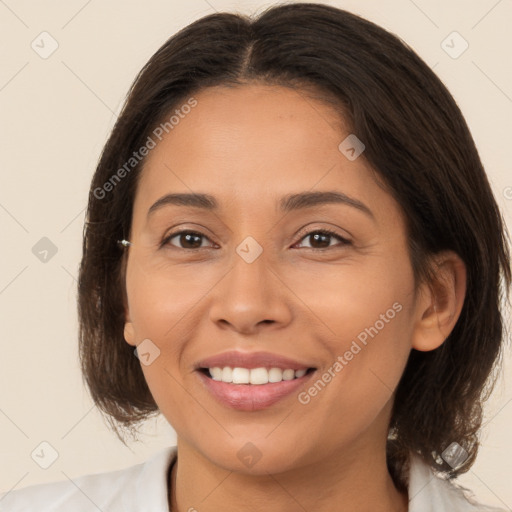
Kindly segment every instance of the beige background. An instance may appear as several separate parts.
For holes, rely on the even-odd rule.
[[[88,187],[97,159],[132,79],[145,62],[172,33],[201,16],[222,10],[257,11],[273,2],[213,0],[91,1],[86,0],[31,2],[24,0],[0,0],[0,95],[1,143],[0,234],[1,238],[0,293],[1,332],[0,385],[0,492],[29,485],[125,467],[147,459],[151,454],[175,442],[174,432],[162,417],[148,423],[142,441],[126,449],[107,428],[93,405],[82,383],[77,359],[76,278],[81,250],[81,235]],[[466,116],[503,213],[511,227],[512,197],[512,72],[510,67],[512,3],[508,0],[389,0],[343,0],[326,2],[369,18],[404,39],[435,71],[451,91]],[[512,440],[509,433],[512,420],[511,352],[507,353],[504,374],[489,403],[481,453],[472,470],[460,480],[485,502],[512,509]],[[51,444],[60,455],[48,469],[41,469],[30,456],[43,440]],[[48,59],[41,58],[30,46],[43,30],[49,32],[60,46]],[[470,46],[458,59],[451,58],[440,44],[453,31],[458,31]],[[44,264],[31,251],[41,237],[48,237],[59,251]]]

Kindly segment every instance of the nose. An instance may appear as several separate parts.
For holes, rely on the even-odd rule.
[[[232,267],[212,291],[210,314],[210,320],[223,329],[229,329],[244,334],[254,334],[262,330],[283,328],[291,322],[294,313],[292,300],[293,294],[275,269],[270,267],[263,253],[250,264],[236,254]]]

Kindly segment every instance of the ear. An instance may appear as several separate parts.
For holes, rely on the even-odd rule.
[[[124,330],[124,335],[125,341],[129,344],[136,347],[135,338],[136,340],[135,331],[133,324],[129,318],[128,314],[127,312],[127,317],[125,321]]]
[[[124,292],[124,310],[125,314],[124,335],[125,341],[132,346],[136,346],[135,339],[136,339],[135,330],[133,323],[131,320],[126,292]]]
[[[416,318],[412,341],[412,348],[421,351],[431,351],[441,346],[453,329],[460,315],[463,306],[466,290],[466,267],[461,258],[454,251],[443,251],[434,257],[434,268],[432,273],[433,277],[429,283],[422,283],[417,297],[416,310]]]
[[[134,327],[130,317],[126,287],[127,259],[128,261],[127,251],[124,252],[121,264],[121,281],[123,284],[123,305],[125,314],[124,337],[125,340],[129,345],[136,346],[135,339],[136,339]]]

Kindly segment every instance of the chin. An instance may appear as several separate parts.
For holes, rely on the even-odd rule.
[[[298,465],[300,455],[296,448],[296,443],[292,443],[288,446],[283,446],[281,440],[271,442],[267,439],[263,439],[251,441],[246,437],[242,440],[231,439],[224,444],[216,443],[212,446],[205,446],[201,453],[214,464],[227,470],[242,474],[260,476],[285,472],[293,469]]]

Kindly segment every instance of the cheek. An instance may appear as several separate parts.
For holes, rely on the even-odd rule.
[[[308,309],[323,321],[331,335],[342,340],[355,338],[360,333],[376,325],[378,332],[389,331],[400,324],[400,330],[410,321],[414,284],[412,270],[406,258],[385,258],[377,256],[372,258],[347,260],[337,265],[319,265],[313,270],[299,269],[289,273],[287,282],[304,302]]]
[[[128,262],[126,282],[128,299],[129,315],[138,339],[150,338],[158,343],[168,338],[179,339],[179,332],[187,320],[187,315],[191,313],[200,300],[209,291],[207,274],[183,268],[160,265],[156,268],[139,263],[136,257]]]
[[[318,436],[317,443],[322,444],[324,438],[339,439],[341,444],[354,442],[364,432],[380,418],[383,426],[387,421],[387,416],[391,409],[393,394],[403,373],[410,351],[408,332],[410,328],[410,319],[405,308],[399,301],[391,302],[384,300],[381,305],[376,301],[369,306],[364,314],[354,305],[338,314],[331,324],[339,335],[327,342],[331,359],[318,373],[317,378],[306,387],[298,398],[303,407],[303,416],[306,429],[310,432],[316,432]]]
[[[331,359],[320,372],[319,379],[330,382],[324,388],[321,383],[316,389],[305,390],[304,402],[310,400],[313,408],[318,407],[320,417],[323,412],[322,399],[313,396],[325,394],[327,402],[333,404],[330,413],[339,414],[333,425],[350,411],[359,411],[361,424],[371,421],[382,409],[390,398],[401,377],[411,349],[414,305],[413,299],[414,281],[412,270],[407,259],[399,255],[393,258],[372,261],[367,264],[351,265],[337,270],[329,269],[325,276],[316,275],[313,283],[301,291],[311,299],[307,304],[328,328],[321,342],[331,355]],[[321,422],[333,423],[326,417]],[[360,404],[367,404],[363,412]]]
[[[188,317],[201,295],[202,290],[193,283],[189,286],[184,286],[180,276],[173,272],[174,278],[170,277],[170,272],[152,268],[140,264],[136,257],[128,262],[126,279],[129,313],[136,344],[148,339],[156,346],[158,355],[148,365],[141,363],[141,368],[152,395],[160,410],[172,426],[185,431],[189,424],[182,424],[185,420],[183,412],[190,408],[190,395],[185,392],[182,383],[184,376],[180,367],[181,355],[186,346],[188,326]]]

